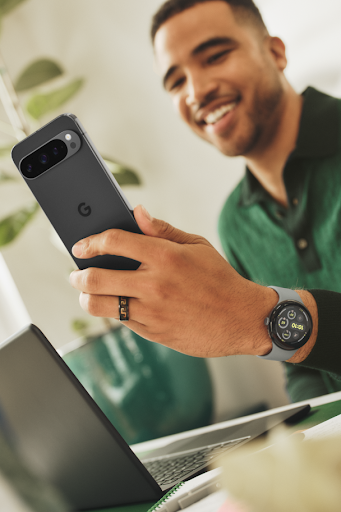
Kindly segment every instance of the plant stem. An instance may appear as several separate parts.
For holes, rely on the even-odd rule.
[[[29,128],[22,110],[16,93],[3,58],[0,51],[0,100],[3,105],[11,125],[14,131],[15,137],[19,141],[29,135]]]

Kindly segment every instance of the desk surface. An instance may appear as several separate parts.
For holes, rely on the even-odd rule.
[[[289,405],[240,418],[235,419],[201,428],[195,431],[199,433],[212,431],[227,426],[236,425],[242,423],[258,418],[267,416],[275,411],[286,410],[302,404],[310,404],[312,408],[310,415],[294,427],[296,431],[297,426],[309,428],[333,417],[341,413],[341,391],[335,393]],[[142,443],[130,446],[135,453],[144,453],[164,445],[172,441],[184,438],[193,434],[193,430]],[[91,512],[145,512],[152,507],[154,503],[143,503],[141,504],[131,505],[98,510]]]

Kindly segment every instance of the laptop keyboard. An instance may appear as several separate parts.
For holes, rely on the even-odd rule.
[[[143,464],[159,485],[172,485],[173,483],[185,478],[195,471],[199,471],[216,458],[226,452],[249,439],[250,436],[237,439],[199,449],[176,455],[166,456],[148,460],[144,460]]]

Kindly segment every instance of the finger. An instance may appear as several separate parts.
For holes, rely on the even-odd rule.
[[[100,295],[108,295],[118,296],[120,295],[139,298],[142,293],[142,286],[141,271],[126,271],[103,269],[91,267],[83,270],[76,270],[71,273],[69,279],[71,284],[74,288],[87,294]]]
[[[79,297],[79,301],[82,308],[91,315],[96,317],[113,318],[119,321],[119,300],[118,296],[107,296],[87,294],[82,292]],[[130,321],[133,321],[145,327],[144,322],[144,316],[145,309],[138,299],[129,298],[129,321],[124,321],[125,325],[129,326]]]
[[[148,314],[149,309],[145,307],[139,299],[129,298],[129,321],[122,321],[122,324],[132,330],[145,339],[156,342],[162,343],[163,341],[162,329],[158,330],[154,323],[155,316]],[[79,300],[82,308],[93,316],[108,318],[113,318],[119,321],[119,298],[114,296],[101,296],[82,293],[81,292]],[[151,323],[154,326],[151,328]]]
[[[142,235],[121,230],[112,229],[96,235],[93,235],[82,240],[73,246],[72,251],[73,255],[78,258],[89,258],[105,254],[122,256],[134,259],[141,262],[148,263],[155,258],[156,251],[162,250],[164,246],[160,244],[160,239],[162,239],[180,244],[202,244],[212,246],[209,242],[201,236],[189,234],[176,228],[161,220],[152,218],[142,206],[137,206],[134,211],[135,216],[141,230],[148,236],[146,237]]]
[[[204,243],[210,245],[208,241],[202,237],[184,232],[174,227],[168,223],[162,220],[151,217],[147,210],[142,205],[138,205],[134,210],[135,219],[143,233],[151,237],[155,237],[165,239],[181,244]]]
[[[138,234],[116,229],[111,229],[95,235],[90,236],[78,242],[73,246],[72,251],[73,255],[78,258],[90,258],[101,255],[115,255],[130,258],[142,262],[147,263],[151,261],[155,258],[155,251],[160,250],[160,242],[165,243],[164,241]]]

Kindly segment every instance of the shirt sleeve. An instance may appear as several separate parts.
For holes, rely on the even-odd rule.
[[[304,367],[298,364],[287,363],[283,363],[285,368],[286,376],[286,390],[292,402],[297,402],[324,395],[333,392],[328,387],[325,382],[323,372],[317,371],[314,369]]]
[[[302,366],[314,369],[323,370],[327,372],[335,379],[341,380],[341,293],[331,291],[319,290],[307,290],[314,296],[318,310],[318,334],[316,342],[311,352],[305,360],[294,366],[298,367]]]

